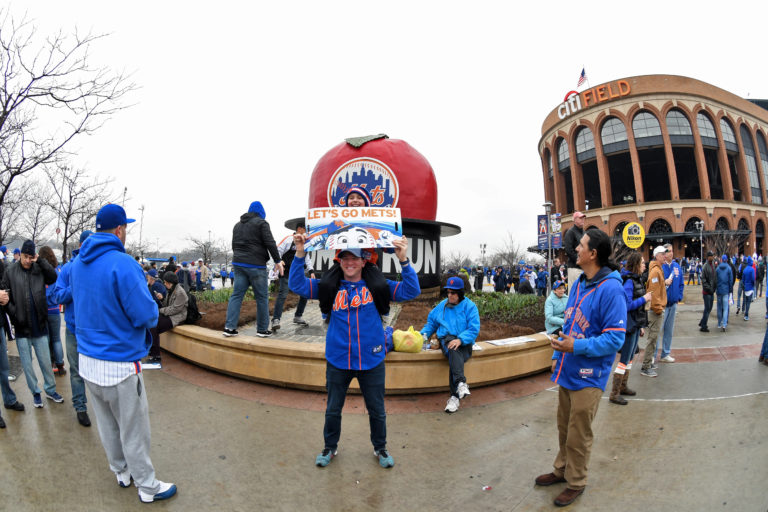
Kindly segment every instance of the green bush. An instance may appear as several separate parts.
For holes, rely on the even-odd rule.
[[[220,303],[224,303],[228,302],[234,288],[220,288],[222,289],[206,290],[202,292],[191,291],[189,292],[194,294],[198,302]],[[244,301],[253,300],[253,292],[250,287],[245,294]]]
[[[467,295],[477,306],[481,318],[487,318],[501,322],[518,323],[525,319],[543,318],[545,298],[534,295],[508,294],[497,292],[489,293],[475,292]]]

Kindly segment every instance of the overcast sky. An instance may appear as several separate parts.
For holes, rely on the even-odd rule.
[[[694,77],[745,97],[768,98],[768,66],[765,62],[767,4],[763,2],[616,2],[612,3],[436,1],[152,2],[39,1],[10,3],[12,13],[36,19],[40,34],[74,28],[112,35],[93,46],[92,61],[132,72],[139,88],[129,100],[136,105],[119,113],[93,136],[76,141],[76,164],[115,180],[116,191],[128,187],[127,213],[138,218],[140,205],[145,205],[143,236],[163,251],[184,248],[187,236],[230,240],[232,227],[253,199],[262,201],[276,239],[288,234],[283,221],[305,215],[309,178],[318,158],[345,138],[382,132],[411,144],[429,160],[435,172],[439,191],[437,220],[461,225],[463,234],[444,239],[443,252],[462,251],[479,258],[479,243],[488,243],[489,254],[510,232],[523,247],[536,243],[536,217],[544,200],[541,165],[537,150],[543,120],[575,86],[583,66],[592,85],[629,76],[661,73]]]

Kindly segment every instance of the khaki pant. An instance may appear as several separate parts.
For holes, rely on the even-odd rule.
[[[554,474],[559,477],[564,476],[570,489],[580,490],[586,486],[589,461],[593,439],[592,422],[597,412],[603,391],[599,388],[589,387],[574,391],[559,386],[559,400],[557,414],[557,421],[559,436],[559,451],[554,462]]]
[[[657,314],[650,309],[648,312],[648,326],[646,330],[647,336],[647,344],[645,348],[645,352],[642,367],[642,369],[647,370],[650,366],[653,360],[654,355],[656,351],[657,341],[662,324],[663,314],[661,315]]]
[[[573,288],[576,284],[576,283],[583,272],[579,267],[572,267],[574,268],[569,267],[567,272],[568,286],[569,290]]]

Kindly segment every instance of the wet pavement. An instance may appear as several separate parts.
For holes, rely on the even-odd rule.
[[[270,510],[531,511],[556,509],[551,502],[564,486],[534,487],[534,476],[550,471],[557,447],[555,418],[557,394],[545,374],[472,391],[455,415],[442,412],[448,393],[387,397],[389,448],[396,462],[393,469],[380,469],[371,451],[367,416],[359,396],[350,396],[345,409],[339,454],[327,468],[316,468],[312,462],[322,447],[324,394],[283,389],[212,373],[165,354],[163,369],[145,371],[152,427],[152,456],[159,479],[177,483],[180,493],[169,501],[141,506],[135,488],[121,489],[108,468],[95,426],[85,429],[77,423],[70,401],[69,376],[55,378],[66,403],[45,402],[44,409],[34,409],[23,376],[11,385],[28,408],[24,413],[1,410],[9,427],[0,432],[0,510],[136,510],[151,507],[162,510]],[[631,384],[639,393],[626,407],[603,400],[594,423],[595,437],[587,490],[568,510],[767,511],[768,505],[765,477],[768,473],[768,366],[756,363],[766,326],[764,300],[755,302],[749,323],[731,314],[729,332],[699,333],[697,325],[704,307],[689,295],[679,309],[672,354],[679,362],[660,365],[659,377],[651,380],[633,372]],[[292,311],[283,315],[284,324],[292,319]],[[709,327],[717,323],[713,312]]]

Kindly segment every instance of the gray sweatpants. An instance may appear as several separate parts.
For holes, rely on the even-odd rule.
[[[137,374],[129,377],[117,385],[104,387],[86,380],[96,418],[99,433],[111,470],[117,474],[128,468],[135,483],[145,493],[154,494],[159,492],[160,487],[149,455],[151,434],[148,412],[148,404],[142,374]]]

